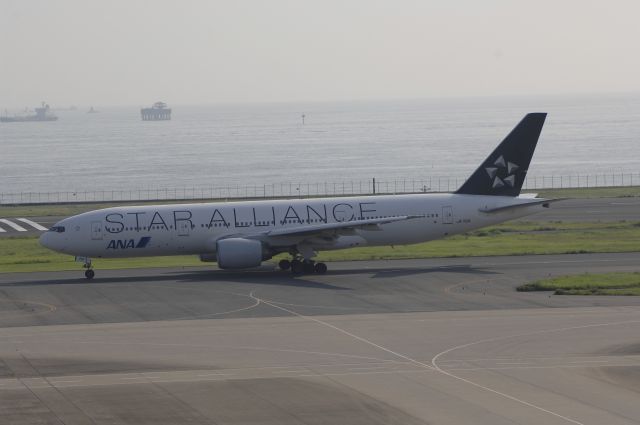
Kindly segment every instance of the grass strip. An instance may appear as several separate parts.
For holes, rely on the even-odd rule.
[[[640,222],[593,223],[585,222],[566,223],[562,222],[533,222],[519,221],[506,223],[461,235],[419,244],[390,247],[367,247],[323,252],[317,257],[317,261],[345,261],[368,260],[512,255],[623,252],[640,251]],[[55,253],[39,245],[36,237],[10,237],[0,239],[0,272],[17,272],[78,270],[82,267],[71,256]],[[166,257],[147,257],[116,259],[95,259],[94,264],[97,269],[118,269],[127,268],[193,266],[203,265],[196,256],[168,256]],[[274,259],[285,258],[284,254]]]
[[[553,291],[557,295],[640,295],[640,272],[625,273],[621,272],[613,272],[615,273],[595,274],[584,274],[563,276],[541,280],[523,285],[517,288],[518,291]]]

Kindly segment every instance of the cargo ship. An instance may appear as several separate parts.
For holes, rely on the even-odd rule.
[[[55,121],[59,118],[51,112],[49,105],[43,102],[41,107],[35,108],[35,115],[18,115],[10,116],[5,112],[5,116],[0,116],[0,122],[30,122],[51,121]]]

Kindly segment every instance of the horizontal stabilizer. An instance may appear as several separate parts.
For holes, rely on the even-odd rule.
[[[502,212],[509,210],[514,210],[528,207],[532,206],[541,205],[547,209],[551,203],[561,201],[567,198],[558,198],[556,199],[542,199],[534,201],[524,202],[519,204],[515,204],[498,207],[494,208],[480,209],[479,211],[487,214]]]

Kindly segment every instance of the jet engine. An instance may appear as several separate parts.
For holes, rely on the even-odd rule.
[[[220,239],[216,243],[216,254],[219,267],[225,269],[236,269],[256,267],[260,265],[264,258],[263,253],[263,247],[261,241],[239,238]]]

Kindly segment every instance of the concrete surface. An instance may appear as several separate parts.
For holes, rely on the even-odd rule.
[[[5,424],[536,424],[640,424],[640,297],[574,297],[514,291],[518,284],[545,276],[581,272],[630,271],[640,269],[640,254],[537,256],[333,263],[327,275],[295,278],[266,268],[248,273],[231,273],[204,268],[108,271],[98,271],[96,280],[87,284],[78,272],[0,274],[0,423]]]

